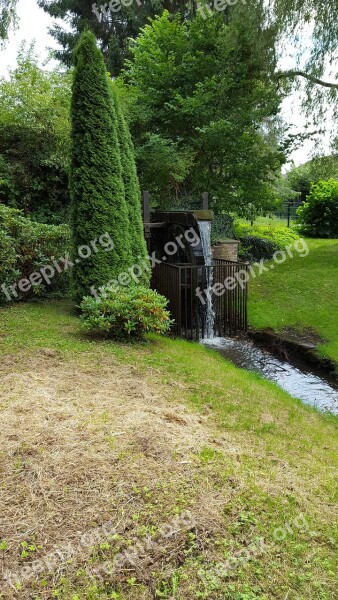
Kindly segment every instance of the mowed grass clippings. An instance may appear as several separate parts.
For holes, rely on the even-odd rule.
[[[0,311],[1,508],[0,550],[2,574],[9,570],[20,573],[22,568],[70,544],[75,551],[71,559],[40,571],[14,590],[2,583],[2,598],[44,599],[151,598],[233,598],[239,600],[264,598],[331,599],[337,597],[337,420],[300,404],[274,385],[233,367],[212,351],[188,342],[151,337],[147,343],[127,346],[85,337],[70,305],[54,302],[42,304],[13,306]],[[134,557],[111,575],[94,578],[96,569],[128,549]],[[109,522],[114,524],[115,533],[90,546],[79,543],[83,535]],[[161,529],[189,511],[192,523],[165,538]]]

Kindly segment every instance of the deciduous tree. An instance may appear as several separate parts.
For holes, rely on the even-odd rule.
[[[274,82],[274,58],[271,40],[274,32],[263,26],[263,7],[255,6],[240,6],[227,24],[222,14],[205,19],[199,14],[193,21],[182,21],[179,17],[171,18],[168,11],[145,27],[132,47],[133,59],[127,62],[123,78],[128,93],[129,113],[138,156],[142,185],[152,183],[152,190],[160,204],[167,207],[176,202],[181,205],[199,205],[201,192],[208,189],[212,206],[219,211],[224,209],[245,212],[246,205],[253,204],[258,208],[267,208],[274,199],[270,183],[284,159],[278,147],[279,141],[275,118],[278,113],[281,99]]]
[[[16,14],[17,0],[0,0],[0,42],[7,40],[8,34],[10,29],[16,22]]]
[[[58,70],[46,71],[40,68],[32,45],[29,49],[22,47],[19,52],[16,67],[9,71],[9,76],[0,78],[0,201],[8,205],[23,209],[26,215],[30,215],[39,221],[58,224],[66,221],[68,217],[69,201],[68,184],[70,136],[70,120],[69,111],[70,107],[71,75]]]

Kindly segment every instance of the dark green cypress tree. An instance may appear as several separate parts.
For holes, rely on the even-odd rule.
[[[141,263],[139,257],[146,260],[148,255],[147,248],[145,240],[141,204],[141,192],[136,167],[134,147],[128,125],[124,116],[116,87],[111,83],[113,98],[117,119],[118,137],[120,148],[123,182],[124,182],[126,203],[129,217],[129,231],[131,251],[134,263]],[[140,283],[149,286],[150,272],[145,270],[140,277]]]
[[[72,226],[74,251],[73,286],[74,299],[79,302],[83,296],[88,295],[93,285],[96,289],[114,279],[131,265],[128,218],[122,174],[121,160],[117,134],[116,115],[112,114],[113,109],[107,76],[102,53],[97,47],[94,34],[86,30],[82,35],[75,51],[75,66],[71,112],[72,122],[72,161],[70,187],[72,212]],[[109,251],[100,244],[98,240],[104,234],[108,234],[114,243],[114,249]],[[91,245],[96,239],[96,248],[91,247],[91,256],[79,260],[79,247]],[[82,255],[88,252],[80,250]]]

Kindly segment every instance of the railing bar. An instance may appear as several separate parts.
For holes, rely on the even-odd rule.
[[[248,283],[240,284],[238,280],[233,290],[227,288],[226,283],[228,278],[234,278],[241,268],[248,275],[248,263],[235,263],[231,261],[215,260],[212,266],[179,265],[165,264],[161,263],[154,268],[152,275],[152,287],[168,298],[168,307],[175,322],[173,330],[178,336],[182,335],[188,339],[198,338],[206,334],[207,300],[203,290],[207,289],[211,273],[213,273],[213,284],[225,283],[225,289],[223,294],[213,296],[215,315],[215,326],[214,333],[219,336],[232,335],[240,330],[246,331],[248,324]],[[196,296],[196,287],[201,287],[204,303]]]
[[[179,319],[179,335],[181,335],[182,314],[181,295],[181,269],[179,269],[178,272],[178,283],[179,301],[179,309],[178,313]]]
[[[193,341],[193,323],[194,319],[193,304],[193,293],[194,289],[193,272],[194,271],[190,270],[190,280],[191,278],[190,285],[190,322],[191,328],[190,326],[191,334],[191,338]]]

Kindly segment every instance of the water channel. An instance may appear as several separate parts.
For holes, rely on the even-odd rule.
[[[284,360],[277,357],[260,347],[255,343],[245,338],[213,338],[202,340],[203,344],[218,351],[223,357],[239,367],[260,374],[267,379],[273,381],[290,394],[306,403],[316,407],[321,410],[338,414],[338,382],[333,381],[324,371],[297,359]]]

